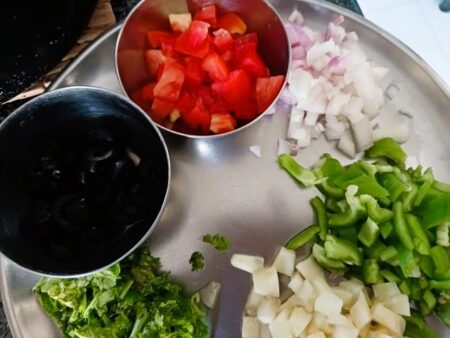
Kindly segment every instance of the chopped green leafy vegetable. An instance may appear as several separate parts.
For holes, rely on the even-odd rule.
[[[217,250],[222,253],[224,253],[228,250],[229,244],[229,240],[225,237],[221,235],[216,234],[216,235],[207,234],[202,237],[203,242],[207,243],[213,246]]]
[[[196,251],[191,254],[189,261],[189,262],[191,265],[191,271],[198,271],[203,269],[205,265],[205,261],[204,256],[201,252],[197,251]]]
[[[159,260],[151,256],[147,248],[141,248],[119,263],[110,268],[86,277],[72,279],[42,278],[33,288],[44,310],[61,330],[64,337],[84,338],[159,337],[189,338],[208,337],[208,327],[204,320],[206,314],[192,297],[184,296],[182,287],[171,280],[169,273],[161,271]]]

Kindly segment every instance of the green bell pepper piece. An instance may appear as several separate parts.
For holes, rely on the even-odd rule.
[[[334,178],[341,174],[344,170],[344,168],[340,162],[336,159],[334,159],[331,155],[327,154],[323,154],[321,162],[321,166],[318,169],[320,173],[320,177],[322,178],[323,177]]]
[[[383,280],[378,263],[375,259],[366,259],[362,264],[362,274],[364,282],[368,284],[375,284],[379,283]]]
[[[450,241],[449,234],[450,226],[450,222],[447,222],[443,224],[438,226],[436,232],[436,243],[441,246],[446,247],[450,247]]]
[[[396,275],[392,272],[390,270],[384,269],[385,270],[381,270],[380,272],[382,276],[386,281],[391,282],[400,283],[401,281],[401,279]]]
[[[409,286],[407,280],[403,280],[399,285],[398,283],[399,290],[400,288],[401,293],[406,295],[409,296],[411,295],[411,291]]]
[[[402,202],[396,201],[393,206],[394,216],[393,222],[396,233],[399,239],[406,249],[413,250],[414,248],[413,242],[409,232],[408,226],[404,215]]]
[[[342,211],[339,206],[337,200],[333,198],[326,198],[325,204],[327,211],[335,213],[343,212]]]
[[[377,239],[380,232],[380,230],[377,224],[369,217],[368,217],[361,227],[360,232],[359,230],[358,237],[359,241],[365,245],[366,247],[370,247]]]
[[[439,334],[429,328],[426,322],[423,317],[417,310],[411,309],[411,316],[405,316],[406,324],[404,335],[411,338],[440,338]]]
[[[328,225],[329,223],[330,228],[335,227],[335,228],[344,227],[348,227],[352,226],[367,216],[367,212],[365,208],[361,203],[359,198],[354,195],[357,193],[358,188],[355,186],[348,186],[345,194],[348,207],[344,212],[330,215]]]
[[[391,172],[386,172],[388,173],[381,173],[377,174],[377,177],[380,184],[383,187],[387,190],[390,196],[392,201],[396,201],[400,196],[401,194],[407,190],[407,184],[398,178],[395,174]]]
[[[355,265],[360,266],[362,263],[362,254],[359,250],[357,246],[352,243],[345,240],[340,239],[335,236],[331,235],[327,235],[325,241],[324,246],[326,257],[342,261],[350,265]]]
[[[342,261],[330,258],[326,256],[325,251],[323,247],[316,243],[316,244],[313,245],[312,254],[316,261],[323,267],[328,270],[335,271],[341,271],[346,269],[345,265]]]
[[[386,223],[382,223],[378,226],[380,227],[380,232],[383,238],[386,239],[393,233],[394,227],[391,222],[384,222]]]
[[[366,206],[369,217],[375,222],[379,224],[379,223],[383,223],[388,221],[392,219],[393,215],[393,213],[390,209],[381,208],[375,198],[369,195],[361,195],[360,198],[361,203]]]
[[[441,320],[447,327],[448,328],[450,328],[450,302],[448,302],[444,304],[438,304],[436,307],[435,312],[437,315]]]
[[[329,178],[327,178],[322,181],[321,182],[316,184],[317,189],[323,194],[327,197],[329,197],[337,199],[343,198],[345,194],[345,190],[340,187],[339,187],[334,184],[329,182]]]
[[[430,288],[433,289],[441,291],[450,290],[450,280],[439,281],[437,280],[430,280]]]
[[[291,238],[285,246],[288,249],[295,250],[312,241],[316,239],[317,235],[320,231],[320,230],[319,226],[313,225],[301,231],[297,234]]]
[[[429,256],[421,256],[418,263],[421,270],[426,276],[430,278],[434,278],[435,274],[435,267],[433,261],[433,259]]]
[[[433,261],[436,268],[435,273],[440,274],[447,272],[450,268],[450,259],[448,254],[445,248],[441,246],[437,245],[430,249],[430,255]]]
[[[374,143],[365,153],[365,156],[372,159],[377,158],[385,158],[391,160],[399,165],[403,165],[406,160],[407,156],[398,143],[391,138],[383,138]]]
[[[382,250],[381,249],[379,257],[382,261],[387,262],[392,262],[392,261],[397,259],[398,255],[396,248],[392,246],[389,246]]]
[[[446,193],[440,196],[423,203],[418,209],[417,211],[422,217],[424,226],[429,229],[436,226],[443,224],[450,221],[450,193]]]
[[[434,180],[432,187],[442,192],[449,193],[450,193],[450,184],[447,184],[443,182],[437,181],[439,180]]]
[[[317,178],[313,172],[305,168],[298,163],[288,154],[282,154],[278,157],[278,161],[281,167],[293,178],[300,184],[305,187],[309,187],[313,186],[316,182]]]
[[[344,240],[348,241],[355,245],[357,245],[358,244],[357,231],[356,227],[351,227],[347,228],[340,228],[334,233],[331,234],[336,235],[337,232],[337,237]]]
[[[387,246],[385,245],[380,241],[377,241],[379,242],[375,242],[371,247],[365,249],[365,252],[368,257],[373,259],[380,260],[381,260],[381,256],[384,251],[387,250]]]
[[[406,214],[405,216],[410,234],[412,238],[415,248],[417,252],[423,255],[430,255],[430,243],[428,239],[427,235],[425,231],[420,223],[419,219],[415,216],[411,214]]]
[[[399,261],[400,263],[400,267],[405,277],[415,277],[415,273],[418,269],[418,266],[415,260],[415,258],[412,250],[407,249],[402,243],[398,243],[394,245],[397,252]]]
[[[431,168],[429,168],[423,173],[425,174],[421,177],[420,181],[423,182],[418,191],[414,204],[415,206],[419,206],[422,202],[424,198],[432,186],[434,181],[434,177]]]
[[[410,183],[410,189],[409,191],[405,191],[402,195],[402,201],[404,209],[404,212],[409,212],[413,209],[416,198],[419,190],[416,184],[412,183]]]
[[[428,316],[434,309],[436,305],[436,298],[432,292],[428,289],[427,289],[423,292],[422,299],[422,300],[420,304],[420,310],[423,316]]]
[[[313,209],[315,214],[316,224],[319,228],[320,229],[319,236],[324,241],[328,231],[328,218],[326,209],[325,205],[321,199],[319,199],[321,198],[317,196],[310,200],[310,203]]]

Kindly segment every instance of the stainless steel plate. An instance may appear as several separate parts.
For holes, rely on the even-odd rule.
[[[308,201],[317,192],[313,189],[300,190],[275,162],[277,139],[285,137],[287,122],[287,108],[278,104],[276,115],[265,117],[253,126],[232,136],[209,141],[181,138],[165,133],[173,168],[172,186],[166,211],[151,237],[150,246],[153,254],[161,257],[164,268],[172,271],[173,275],[192,291],[212,280],[220,281],[223,286],[218,306],[211,315],[212,336],[222,338],[240,338],[241,313],[250,285],[249,275],[232,268],[229,263],[231,254],[237,252],[261,255],[270,260],[276,248],[301,228],[312,224],[312,213]],[[419,57],[398,41],[357,15],[338,7],[319,1],[272,0],[273,4],[285,19],[296,4],[304,14],[308,24],[316,28],[322,27],[337,15],[342,13],[346,18],[345,27],[358,33],[363,47],[376,63],[389,67],[391,71],[385,85],[394,80],[401,88],[400,95],[415,116],[411,121],[414,129],[413,135],[406,145],[408,153],[417,157],[424,166],[432,166],[437,178],[450,182],[450,136],[450,93],[443,83]],[[39,277],[20,268],[3,257],[0,268],[2,298],[14,337],[50,338],[59,336],[58,332],[40,309],[30,290]],[[51,88],[56,88],[78,84],[104,87],[120,93],[113,62],[115,43],[119,27],[115,27],[92,45],[61,75]],[[345,160],[323,136],[309,148],[300,152],[299,160],[306,165],[312,165],[324,151]],[[220,233],[230,238],[232,244],[228,254],[222,256],[200,241],[204,233]],[[195,249],[206,253],[207,265],[203,272],[191,273],[188,258]],[[248,151],[249,146],[257,144],[262,146],[262,158],[257,158]],[[450,332],[434,322],[443,337],[450,337]]]

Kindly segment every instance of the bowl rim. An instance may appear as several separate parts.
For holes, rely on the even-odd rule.
[[[94,86],[89,86],[75,85],[52,90],[46,92],[26,102],[15,110],[0,123],[0,134],[6,122],[22,112],[25,111],[38,102],[42,100],[47,100],[53,96],[64,95],[73,95],[81,91],[97,93],[101,95],[112,97],[132,106],[138,112],[147,120],[156,133],[164,152],[167,163],[167,183],[163,201],[157,214],[153,221],[149,226],[144,235],[137,241],[125,252],[111,262],[97,268],[85,272],[73,273],[68,273],[48,272],[37,269],[36,270],[26,265],[17,262],[8,255],[2,252],[0,254],[7,258],[12,262],[27,271],[42,276],[54,278],[78,278],[87,276],[106,269],[121,261],[131,254],[147,240],[158,224],[165,210],[168,201],[171,184],[171,177],[172,171],[169,150],[160,130],[149,116],[135,103],[124,96],[103,88]]]
[[[288,62],[286,70],[286,74],[284,74],[284,81],[277,95],[269,106],[260,114],[255,118],[246,124],[238,128],[228,132],[219,134],[203,135],[188,134],[173,130],[159,124],[159,123],[152,121],[159,128],[169,133],[183,137],[195,139],[207,140],[221,138],[227,136],[233,135],[238,132],[242,131],[255,124],[273,108],[287,84],[288,77],[290,73],[292,61],[290,41],[282,18],[273,5],[266,0],[259,0],[267,6],[276,16],[281,23],[288,47]],[[118,56],[119,46],[124,30],[127,26],[127,24],[130,19],[140,8],[147,0],[140,0],[128,14],[122,22],[120,28],[116,41],[114,54],[115,68],[116,75],[119,83],[120,88],[124,94],[129,100],[134,102],[126,91],[121,78],[118,65]]]

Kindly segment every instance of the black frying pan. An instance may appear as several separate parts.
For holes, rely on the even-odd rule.
[[[98,0],[4,0],[0,5],[0,103],[16,95],[28,87],[59,63],[62,58],[74,44],[87,24]]]

